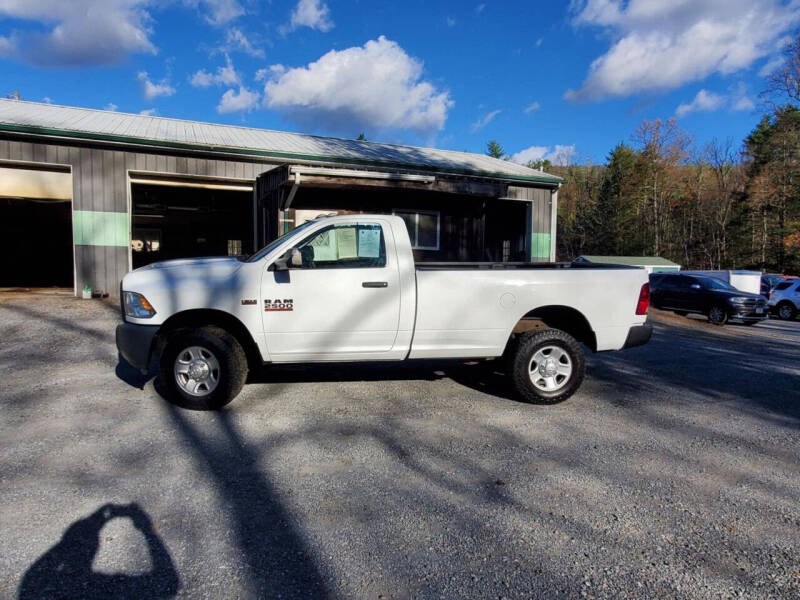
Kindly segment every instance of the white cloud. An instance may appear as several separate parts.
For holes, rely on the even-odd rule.
[[[571,163],[576,153],[575,145],[555,145],[554,147],[546,146],[532,146],[524,149],[512,155],[510,161],[523,165],[540,160],[548,160],[553,164],[561,166],[567,165]]]
[[[103,111],[104,110],[112,112],[116,112],[118,110],[118,106],[116,104],[112,103],[108,103],[103,107]]]
[[[15,49],[14,45],[9,37],[0,36],[0,57],[4,57],[13,55]]]
[[[156,108],[152,108],[148,109],[140,110],[139,114],[145,116],[155,116],[159,113],[158,112]]]
[[[276,78],[285,73],[287,69],[284,65],[280,64],[274,64],[266,68],[262,68],[257,70],[254,77],[255,81],[266,81],[271,78]]]
[[[195,87],[209,87],[213,85],[224,85],[229,86],[241,84],[241,80],[229,56],[226,56],[226,65],[218,67],[216,73],[211,73],[202,69],[197,71],[191,76],[190,81],[191,85]]]
[[[528,114],[539,110],[540,108],[540,103],[536,101],[535,101],[530,104],[524,109],[524,113]]]
[[[778,68],[782,66],[785,60],[783,56],[778,55],[771,58],[764,63],[758,72],[759,76],[763,77],[767,77],[777,70]]]
[[[151,81],[146,71],[141,71],[137,74],[137,78],[141,85],[142,94],[148,101],[161,96],[170,96],[174,94],[176,90],[169,83],[167,79],[164,79],[157,83]]]
[[[800,23],[800,14],[795,1],[767,0],[677,0],[669,3],[658,0],[573,0],[572,5],[575,26],[597,26],[605,29],[612,39],[611,47],[606,53],[593,61],[583,85],[578,90],[568,90],[565,96],[568,100],[579,101],[596,100],[613,96],[625,96],[646,91],[674,89],[686,83],[703,79],[714,73],[726,75],[751,66],[753,62],[776,51],[780,36]]]
[[[489,112],[479,119],[473,123],[470,127],[470,132],[475,133],[485,127],[497,117],[502,111],[501,109],[497,109]]]
[[[749,96],[747,86],[744,82],[740,81],[735,85],[730,88],[731,96],[731,111],[752,111],[755,107],[755,103]]]
[[[447,26],[452,28],[453,27],[456,25],[456,20],[453,18],[448,16],[447,18],[446,16],[446,22]]]
[[[723,96],[701,89],[691,102],[680,104],[677,108],[675,114],[679,119],[693,112],[711,112],[719,109],[725,104],[726,100]]]
[[[308,27],[322,32],[326,32],[332,29],[335,25],[331,19],[329,8],[324,0],[298,0],[298,3],[292,11],[289,25],[281,27],[281,33],[284,35],[300,27]]]
[[[184,0],[185,4],[198,10],[204,17],[206,21],[214,25],[222,25],[231,21],[241,16],[245,13],[244,9],[238,0]]]
[[[62,0],[3,0],[0,4],[0,18],[7,17],[36,23],[41,26],[34,30],[16,31],[6,38],[0,37],[0,54],[38,66],[73,66],[118,64],[134,53],[155,54],[156,48],[150,40],[150,15],[145,9],[148,0],[84,0],[69,2]]]
[[[237,112],[248,112],[253,110],[258,107],[260,100],[260,94],[249,90],[243,86],[239,86],[238,91],[231,89],[227,90],[223,95],[217,107],[217,111],[222,114]]]
[[[265,53],[262,48],[257,48],[249,38],[238,28],[230,28],[226,34],[226,42],[223,50],[230,52],[241,52],[251,56],[263,58]]]
[[[754,109],[755,105],[752,99],[746,96],[743,96],[733,102],[730,110],[737,111],[749,111]]]
[[[322,127],[342,132],[384,128],[406,129],[427,133],[442,129],[453,103],[448,92],[439,90],[431,83],[422,79],[423,63],[408,55],[397,43],[382,37],[369,41],[364,46],[330,51],[317,60],[304,67],[285,69],[277,67],[265,86],[264,103],[266,107],[281,111],[291,119],[314,128]]]

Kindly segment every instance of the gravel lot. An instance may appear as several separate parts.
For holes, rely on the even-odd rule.
[[[523,404],[510,395],[504,378],[485,365],[428,363],[272,369],[259,373],[236,401],[220,413],[189,412],[171,407],[131,368],[118,363],[112,334],[119,315],[114,304],[53,295],[0,295],[0,520],[3,529],[0,563],[0,597],[165,598],[314,598],[559,598],[797,598],[800,592],[800,340],[793,341],[800,322],[780,324],[790,334],[733,326],[714,328],[665,316],[649,346],[592,357],[583,390],[565,404],[552,407]]]

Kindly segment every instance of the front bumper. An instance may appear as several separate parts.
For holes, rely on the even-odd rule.
[[[116,327],[116,342],[117,348],[120,354],[128,363],[144,373],[148,370],[153,340],[159,328],[159,325],[142,325],[123,322]]]
[[[770,307],[764,306],[761,313],[758,313],[751,309],[743,309],[733,306],[729,313],[729,318],[734,319],[751,322],[756,322],[768,319],[770,311]]]
[[[636,326],[632,326],[629,330],[623,349],[644,345],[649,341],[652,335],[653,327],[649,322],[646,322],[642,325]]]

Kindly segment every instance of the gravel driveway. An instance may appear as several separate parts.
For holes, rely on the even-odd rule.
[[[504,379],[485,365],[419,363],[389,366],[284,367],[260,372],[229,407],[220,413],[189,412],[168,406],[136,372],[118,363],[112,335],[119,314],[113,304],[61,296],[3,294],[0,300],[0,522],[2,526],[0,597],[186,598],[558,598],[797,598],[800,590],[800,344],[767,336],[724,333],[668,322],[657,325],[653,341],[643,348],[589,357],[589,374],[581,391],[565,404],[552,407],[523,404],[511,395]]]

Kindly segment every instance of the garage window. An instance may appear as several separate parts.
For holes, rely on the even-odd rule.
[[[440,213],[437,211],[420,211],[394,210],[393,214],[400,217],[405,221],[411,241],[412,248],[423,250],[439,250],[440,230]]]

